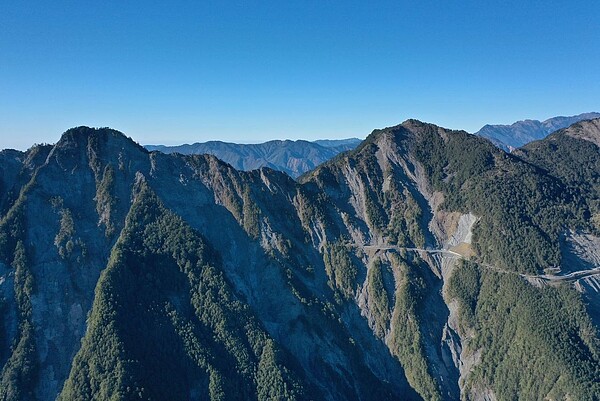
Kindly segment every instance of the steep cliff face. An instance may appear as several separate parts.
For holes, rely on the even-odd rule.
[[[147,151],[116,131],[81,127],[67,131],[55,146],[0,154],[0,257],[0,266],[2,399],[165,399],[174,396],[179,399],[449,399],[512,399],[517,393],[530,400],[542,394],[553,400],[567,396],[585,400],[599,394],[596,377],[600,358],[597,329],[572,280],[547,278],[543,270],[568,264],[563,239],[568,231],[593,234],[588,197],[572,191],[569,183],[517,156],[510,156],[475,136],[410,120],[399,126],[375,132],[355,150],[332,160],[294,181],[287,175],[267,168],[243,173],[209,155],[170,155]],[[545,325],[532,324],[537,313]],[[532,361],[540,366],[527,370]]]
[[[312,202],[288,176],[268,170],[242,174],[211,156],[174,157],[146,151],[115,131],[80,128],[68,131],[20,189],[14,177],[18,168],[7,164],[3,188],[12,184],[19,195],[2,220],[2,307],[10,311],[3,316],[3,399],[53,399],[62,392],[62,399],[88,399],[92,396],[162,398],[180,383],[182,398],[210,397],[227,399],[278,396],[334,399],[418,397],[406,382],[400,365],[372,335],[366,323],[356,318],[355,327],[347,327],[320,284],[311,282],[323,261],[318,249],[312,249],[293,202]],[[160,374],[149,367],[165,363],[179,380],[155,380]],[[164,356],[161,341],[181,348],[177,358]],[[194,256],[204,245],[213,251]],[[158,239],[138,245],[139,237]],[[185,220],[171,228],[177,214]],[[246,383],[233,392],[236,382]],[[303,288],[304,281],[316,288]],[[11,204],[6,191],[3,201]]]

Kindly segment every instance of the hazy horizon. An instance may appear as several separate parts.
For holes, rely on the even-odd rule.
[[[232,144],[240,144],[244,145],[261,144],[271,141],[306,141],[313,142],[321,140],[341,140],[358,139],[363,140],[374,130],[387,128],[401,123],[407,119],[397,123],[379,127],[375,127],[368,132],[362,135],[346,136],[341,135],[336,137],[314,135],[309,139],[301,137],[296,138],[282,137],[274,137],[264,140],[255,140],[253,141],[241,138],[239,140],[233,139],[222,139],[216,138],[201,140],[188,140],[188,142],[177,142],[177,140],[169,140],[167,135],[165,141],[158,143],[145,143],[139,140],[127,132],[114,127],[102,126],[89,126],[95,128],[110,128],[121,132],[143,146],[163,146],[172,147],[190,145],[201,143],[214,142],[220,142]],[[458,127],[447,127],[432,121],[423,121],[423,122],[435,124],[444,127],[459,130],[464,130],[471,133],[475,133],[486,124],[497,125],[510,125],[517,122],[528,120],[534,120],[543,121],[555,117],[571,117],[563,114],[544,118],[523,118],[509,122],[497,122],[487,123],[483,125],[476,130],[471,131]],[[66,130],[83,125],[79,124],[65,129],[59,133],[51,134],[49,137],[55,136],[54,140],[35,142],[28,144],[23,143],[22,147],[0,146],[0,150],[11,149],[23,151],[27,150],[33,146],[44,143],[47,144],[55,144]],[[598,113],[595,111],[585,111],[574,115],[593,113]],[[5,140],[0,137],[0,143]],[[194,138],[191,134],[188,138]]]

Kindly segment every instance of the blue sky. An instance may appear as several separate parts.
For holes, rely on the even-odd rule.
[[[447,127],[475,131],[486,123],[509,123],[526,118],[544,119],[553,116],[600,110],[600,1],[339,1],[317,0],[291,1],[97,2],[75,1],[6,1],[0,3],[0,147],[28,148],[32,143],[55,142],[67,128],[79,125],[108,126],[121,130],[142,144],[173,144],[212,140],[255,142],[278,138],[302,139],[364,137],[373,129],[396,124],[408,118],[416,118]]]

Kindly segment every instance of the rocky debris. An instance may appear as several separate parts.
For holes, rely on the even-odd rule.
[[[589,121],[585,121],[568,128],[565,132],[570,136],[578,139],[582,139],[593,143],[598,146],[600,146],[600,117]]]
[[[561,274],[567,274],[573,272],[592,269],[600,267],[600,237],[587,233],[569,231],[564,236],[562,243],[563,245],[561,249],[562,253],[562,259]]]

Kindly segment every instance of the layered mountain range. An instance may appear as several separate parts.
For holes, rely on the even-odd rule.
[[[600,201],[600,120],[583,121],[509,154],[480,137],[409,119],[400,125],[373,132],[359,147],[332,159],[296,179],[269,168],[242,172],[210,155],[152,153],[116,130],[79,127],[67,131],[56,145],[36,146],[26,152],[0,151],[0,397],[4,400],[274,400],[564,400],[597,400],[600,396]]]
[[[301,140],[294,141],[290,140],[277,140],[256,144],[241,144],[213,141],[188,145],[171,146],[157,145],[147,145],[146,148],[151,151],[157,150],[166,153],[179,153],[187,155],[194,154],[211,154],[228,163],[237,169],[247,171],[266,167],[285,172],[295,178],[311,170],[342,152],[354,149],[360,144],[361,140],[356,138],[338,140],[319,140],[312,142]]]
[[[548,135],[556,131],[567,127],[580,121],[600,118],[600,113],[595,112],[591,112],[567,117],[563,116],[555,117],[543,121],[533,120],[528,120],[518,121],[510,125],[486,125],[479,130],[476,134],[489,139],[498,146],[507,151],[521,147],[533,141],[543,139]]]
[[[295,178],[314,169],[319,165],[341,153],[355,148],[362,142],[358,138],[349,138],[351,139],[306,141],[278,140],[255,144],[242,144],[214,141],[173,146],[157,145],[146,145],[145,148],[151,151],[160,151],[164,153],[178,153],[186,155],[199,154],[211,154],[231,165],[238,170],[248,171],[265,167],[284,172]],[[510,151],[534,141],[539,140],[556,131],[567,127],[580,121],[600,118],[600,113],[593,112],[567,117],[554,117],[544,121],[532,120],[519,121],[509,125],[485,125],[475,134],[488,139],[497,146],[506,151]]]

